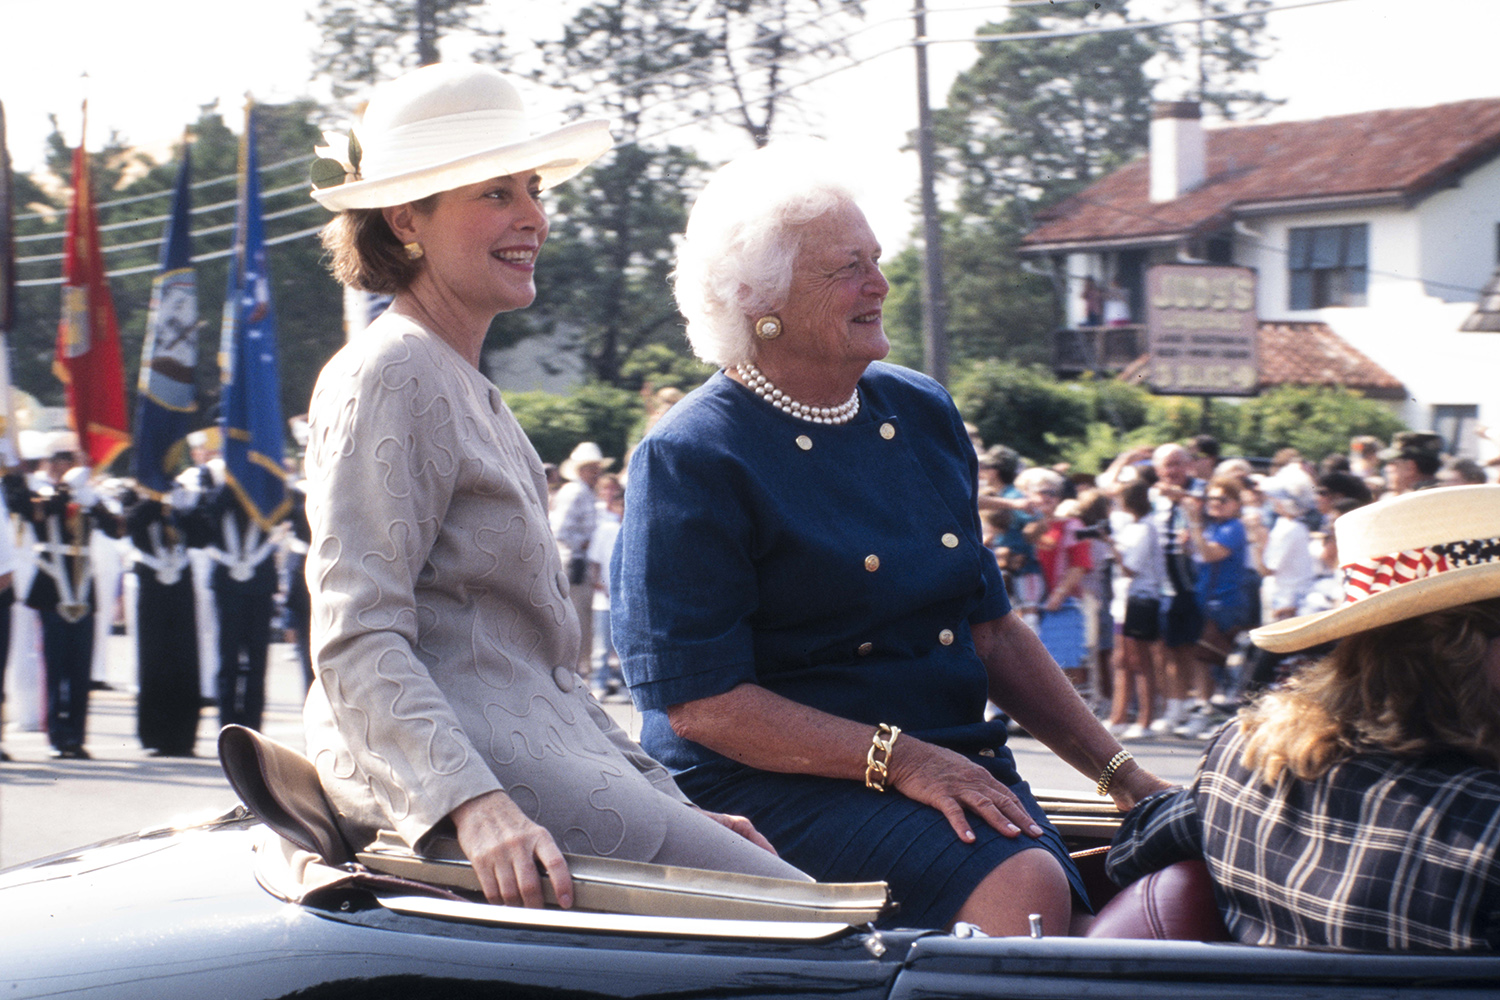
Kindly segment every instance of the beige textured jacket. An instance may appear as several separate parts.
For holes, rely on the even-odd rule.
[[[580,634],[565,573],[550,531],[543,466],[496,388],[446,343],[405,318],[387,313],[328,363],[318,381],[309,413],[308,512],[313,537],[305,568],[312,598],[312,649],[317,677],[304,708],[308,749],[352,843],[363,845],[378,828],[393,829],[414,846],[458,804],[490,790],[503,789],[568,852],[653,861],[686,801],[667,772],[615,726],[573,671]]]

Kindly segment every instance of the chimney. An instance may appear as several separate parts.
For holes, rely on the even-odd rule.
[[[1194,190],[1204,182],[1206,171],[1206,145],[1202,126],[1200,105],[1195,101],[1154,102],[1149,137],[1150,199],[1153,203],[1168,202]]]

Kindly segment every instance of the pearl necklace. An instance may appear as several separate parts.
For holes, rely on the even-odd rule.
[[[834,407],[824,407],[810,406],[794,400],[779,389],[752,363],[736,364],[736,370],[744,381],[747,387],[778,409],[794,417],[816,424],[839,425],[847,423],[859,412],[860,404],[857,386],[846,402]]]

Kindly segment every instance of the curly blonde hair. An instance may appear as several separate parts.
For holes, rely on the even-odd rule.
[[[1491,639],[1500,635],[1500,598],[1450,608],[1372,629],[1343,639],[1329,655],[1299,673],[1281,689],[1270,692],[1239,714],[1246,740],[1243,763],[1274,783],[1284,772],[1304,780],[1316,780],[1341,761],[1358,753],[1377,752],[1413,758],[1453,750],[1492,768],[1500,768],[1500,694],[1487,676],[1485,660]]]

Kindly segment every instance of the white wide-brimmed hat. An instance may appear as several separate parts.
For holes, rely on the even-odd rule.
[[[49,435],[45,432],[32,429],[18,430],[17,441],[21,459],[31,461],[43,460],[50,457],[49,444]]]
[[[545,189],[572,177],[610,148],[613,142],[605,120],[587,120],[533,135],[519,89],[505,76],[492,68],[468,63],[438,63],[417,70],[374,88],[361,122],[347,137],[328,132],[313,167],[313,197],[329,209],[379,208],[403,204],[464,185],[526,171],[537,172]]]
[[[1344,579],[1344,603],[1330,611],[1274,622],[1249,633],[1254,644],[1273,652],[1292,652],[1442,609],[1500,597],[1500,485],[1473,485],[1422,490],[1361,507],[1340,516],[1333,526]]]
[[[589,440],[578,444],[573,450],[568,458],[559,466],[559,473],[563,478],[572,480],[577,478],[578,467],[589,464],[597,464],[603,469],[612,464],[614,460],[605,458],[597,444]]]

